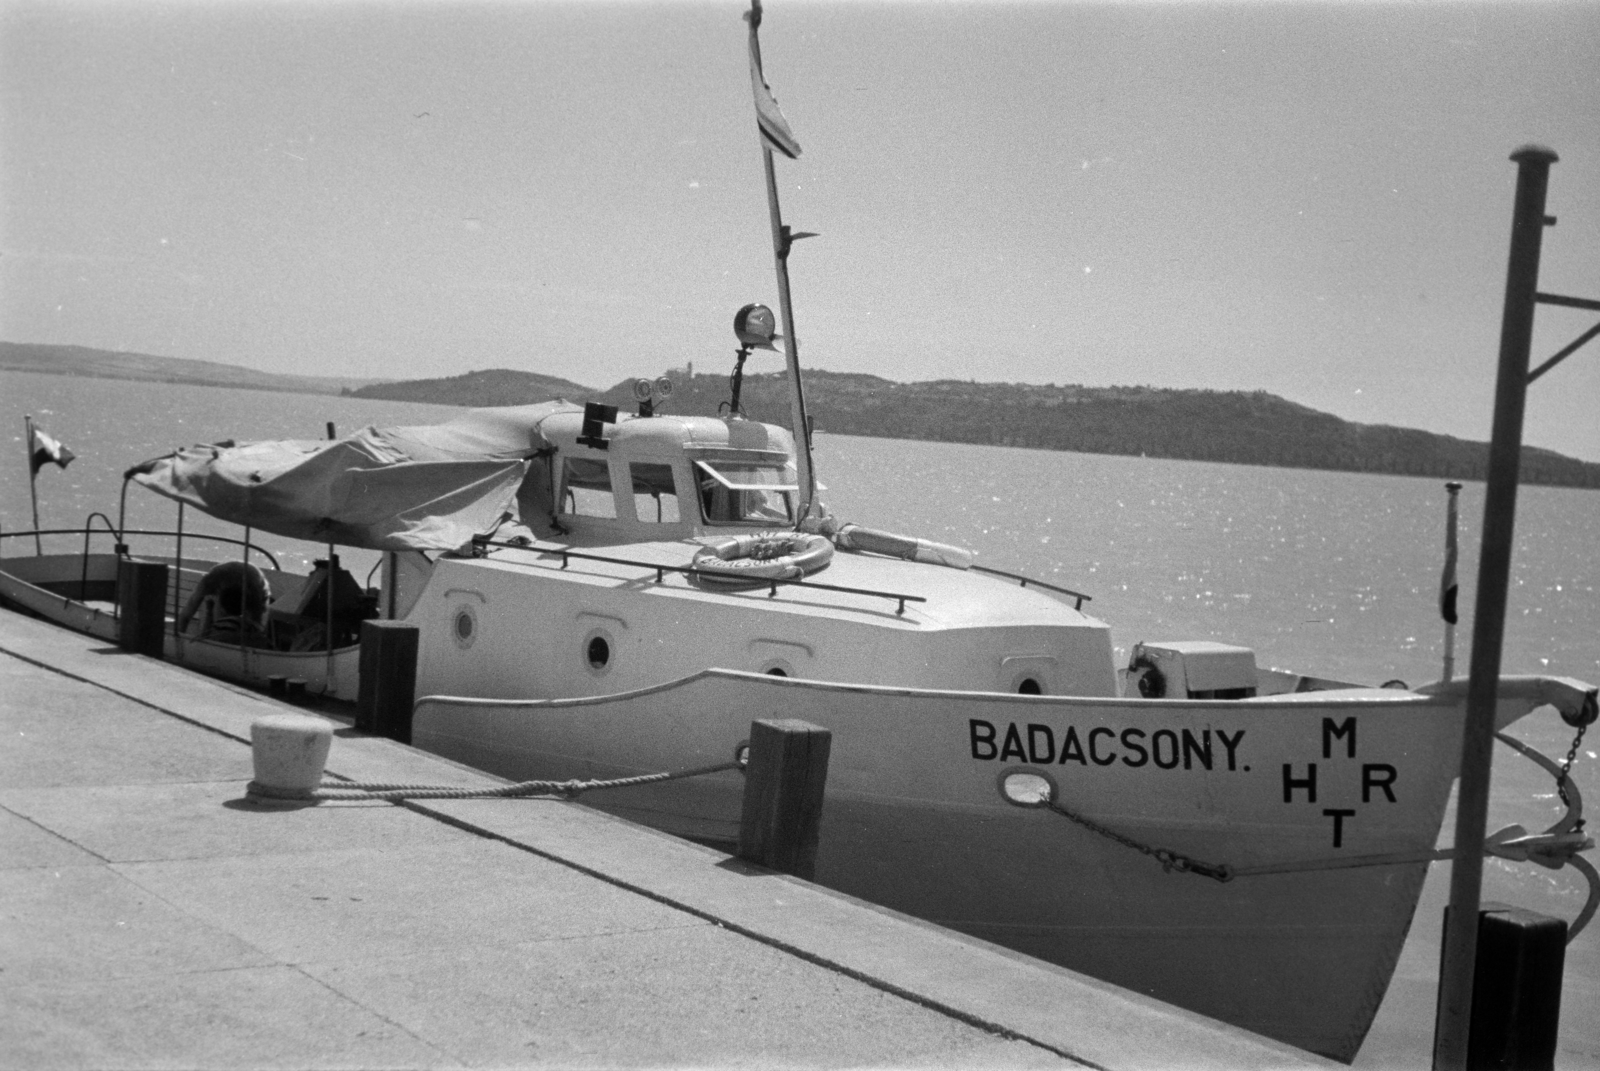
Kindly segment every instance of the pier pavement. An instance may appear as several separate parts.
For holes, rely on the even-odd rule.
[[[1338,1066],[1204,1018],[569,803],[544,800],[411,801],[270,808],[247,802],[250,722],[283,704],[0,609],[0,1068],[808,1067],[1226,1069]],[[340,729],[328,771],[354,780],[490,786],[495,779],[404,746]]]

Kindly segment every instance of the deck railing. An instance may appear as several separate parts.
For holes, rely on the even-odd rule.
[[[572,559],[621,565],[656,571],[656,583],[664,582],[665,575],[670,573],[692,577],[709,577],[724,582],[729,579],[727,574],[698,569],[691,566],[675,566],[558,548],[540,547],[536,545],[497,541],[474,537],[474,549],[493,547],[562,557],[561,569],[566,569]],[[763,579],[749,581],[752,588],[769,587],[768,597],[776,597],[779,586],[789,586],[846,593],[897,601],[896,615],[904,615],[907,602],[926,603],[925,597],[881,590],[835,585],[798,578],[794,579]]]
[[[1024,588],[1031,586],[1038,587],[1071,597],[1076,600],[1074,608],[1081,610],[1083,602],[1092,601],[1092,596],[1017,574],[974,564],[970,567],[973,571],[1017,581]]]
[[[124,540],[126,536],[135,535],[153,536],[173,538],[180,534],[173,530],[128,529],[118,532],[103,514],[95,513],[80,528],[34,529],[0,532],[0,540],[16,537],[67,535],[84,537],[86,555],[90,535],[99,533],[93,531],[92,520],[98,516],[107,524],[104,533],[116,537],[118,541],[113,551],[120,556],[130,553]],[[252,542],[226,536],[203,533],[183,532],[183,538],[204,540],[245,548],[247,552],[254,551],[270,561],[274,570],[282,572],[282,568],[272,551]]]

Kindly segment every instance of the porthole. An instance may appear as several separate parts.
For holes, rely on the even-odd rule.
[[[771,658],[761,663],[758,670],[761,674],[783,678],[792,678],[796,676],[795,669],[790,662],[782,658]]]
[[[586,667],[591,674],[598,676],[607,674],[615,664],[617,649],[614,639],[606,629],[594,629],[587,633],[581,644],[580,653]]]
[[[1029,695],[1039,695],[1043,694],[1041,686],[1038,680],[1031,675],[1022,679],[1018,684],[1016,689],[1018,694]]]
[[[477,632],[475,613],[470,606],[464,605],[459,607],[455,610],[451,626],[451,635],[456,645],[462,649],[470,648],[476,640]]]

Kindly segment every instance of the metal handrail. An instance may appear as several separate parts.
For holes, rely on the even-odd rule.
[[[92,532],[91,528],[93,520],[97,517],[101,519],[108,531],[116,537],[115,552],[119,557],[126,551],[121,534],[111,523],[108,517],[102,513],[97,511],[90,513],[86,519],[83,531],[83,549],[81,557],[81,568],[79,596],[86,599],[89,549]]]
[[[974,571],[1018,581],[1020,585],[1025,588],[1032,585],[1072,597],[1077,601],[1074,608],[1080,610],[1084,601],[1092,601],[1092,596],[1017,574],[975,564],[969,567]]]
[[[274,554],[269,550],[254,543],[225,536],[200,533],[184,533],[185,538],[196,538],[240,546],[258,553],[267,558],[272,564],[273,569],[281,572],[282,568]],[[89,527],[87,522],[82,528],[11,531],[0,532],[0,539],[22,536],[42,535],[82,535]],[[108,531],[121,537],[130,535],[175,536],[175,531],[163,530],[126,529],[119,532],[113,528],[108,527]]]
[[[656,583],[662,583],[667,572],[689,576],[713,576],[720,581],[728,579],[726,574],[697,569],[691,566],[674,566],[594,554],[560,548],[546,548],[474,537],[473,542],[474,548],[491,547],[528,551],[544,555],[560,555],[562,559],[561,569],[567,569],[570,558],[656,570]],[[750,581],[753,587],[769,586],[768,597],[775,597],[779,586],[795,586],[882,598],[897,601],[897,615],[904,615],[907,602],[926,603],[926,597],[870,589],[842,586],[800,579],[763,579]]]

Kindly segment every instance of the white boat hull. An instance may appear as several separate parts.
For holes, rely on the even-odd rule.
[[[614,696],[520,701],[427,697],[417,703],[412,732],[415,745],[512,779],[616,777],[727,761],[760,718],[801,718],[834,733],[816,881],[1340,1060],[1353,1059],[1386,990],[1425,876],[1426,862],[1234,878],[1226,883],[1178,871],[1049,811],[1014,807],[998,793],[998,775],[1016,767],[1050,774],[1062,805],[1141,843],[1236,867],[1432,851],[1459,757],[1463,702],[1460,686],[1438,696],[1369,689],[1241,701],[1090,699],[852,686],[711,669],[669,684]],[[730,773],[592,794],[587,803],[674,833],[718,840],[735,839],[742,796],[742,775]],[[1531,684],[1503,702],[1499,721],[1507,724],[1550,696]]]

